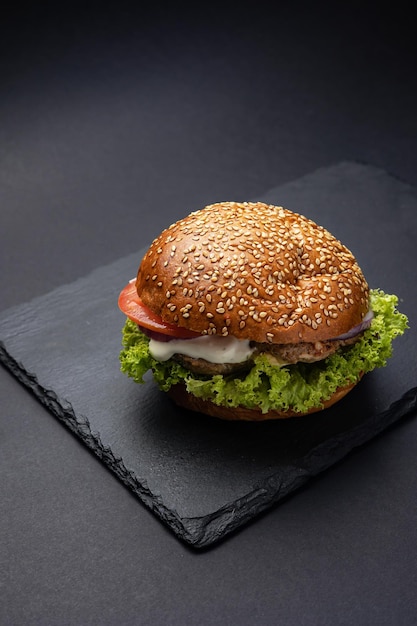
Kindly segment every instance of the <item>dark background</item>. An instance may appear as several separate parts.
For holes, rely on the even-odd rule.
[[[410,184],[417,185],[416,151],[417,131],[416,47],[412,16],[398,3],[383,8],[362,3],[281,2],[272,11],[245,5],[164,6],[106,5],[16,5],[3,8],[0,30],[0,303],[2,310],[30,299],[142,247],[166,225],[194,209],[219,200],[247,200],[323,166],[349,159],[373,164]],[[417,611],[415,549],[416,491],[415,426],[411,420],[355,454],[277,508],[208,553],[195,553],[176,540],[100,463],[4,370],[0,370],[0,457],[0,624],[414,624]]]

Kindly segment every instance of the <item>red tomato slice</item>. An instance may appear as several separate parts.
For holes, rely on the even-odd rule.
[[[164,320],[141,302],[136,290],[135,279],[132,279],[119,294],[118,305],[121,311],[131,320],[139,326],[157,333],[183,339],[200,336],[200,334],[164,321]]]

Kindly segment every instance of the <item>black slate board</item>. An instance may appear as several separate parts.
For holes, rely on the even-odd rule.
[[[116,304],[119,290],[127,280],[135,275],[142,251],[119,260],[51,293],[0,314],[0,357],[2,362],[22,382],[100,458],[180,538],[194,547],[209,547],[255,517],[357,447],[368,441],[401,418],[416,411],[417,399],[416,355],[417,351],[416,327],[417,291],[414,278],[415,246],[417,239],[417,191],[374,167],[347,162],[319,170],[298,180],[271,190],[258,199],[282,205],[305,214],[329,229],[353,250],[372,287],[379,287],[400,297],[400,309],[409,316],[411,331],[395,341],[395,352],[387,367],[370,374],[338,405],[314,416],[260,424],[226,422],[177,409],[155,386],[150,377],[147,385],[137,385],[119,372],[118,356],[124,319]]]

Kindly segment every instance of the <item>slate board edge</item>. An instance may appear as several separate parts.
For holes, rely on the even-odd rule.
[[[316,446],[303,458],[299,459],[299,466],[288,467],[284,475],[281,472],[277,483],[277,475],[273,474],[261,483],[249,494],[223,507],[211,515],[205,516],[203,525],[200,518],[186,518],[182,520],[184,525],[195,538],[194,547],[206,547],[224,539],[228,535],[270,508],[312,479],[342,460],[356,449],[360,448],[406,417],[416,412],[417,408],[417,386],[405,392],[402,397],[391,404],[389,408],[379,414],[373,415],[348,433],[344,432]],[[253,508],[255,512],[252,517],[251,513]]]
[[[150,491],[145,481],[139,479],[124,464],[122,459],[116,458],[111,449],[103,445],[99,434],[92,433],[87,416],[76,417],[70,402],[60,399],[52,390],[43,388],[38,381],[36,375],[30,373],[9,354],[4,343],[0,340],[0,361],[13,375],[105,464],[126,486],[184,542],[194,548],[205,548],[213,546],[228,535],[270,508],[311,479],[341,460],[356,448],[363,445],[399,420],[417,410],[417,387],[411,389],[381,414],[372,416],[350,431],[347,436],[343,433],[315,447],[303,458],[299,460],[299,466],[290,466],[284,474],[273,474],[244,496],[203,517],[189,518],[182,518],[174,511],[166,507],[161,500]]]
[[[109,447],[103,445],[99,433],[95,434],[91,430],[89,421],[86,416],[76,416],[71,403],[59,397],[53,390],[44,388],[39,382],[36,375],[26,371],[24,366],[11,356],[4,343],[0,340],[0,361],[10,373],[32,393],[44,406],[97,456],[143,503],[178,535],[187,542],[193,542],[193,538],[184,536],[186,532],[180,519],[176,512],[169,509],[161,502],[159,498],[150,491],[145,480],[138,480],[134,473],[127,468],[121,458],[117,458]]]

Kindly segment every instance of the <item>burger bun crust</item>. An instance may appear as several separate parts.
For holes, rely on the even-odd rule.
[[[283,208],[259,202],[221,202],[192,213],[168,228],[152,243],[139,268],[136,283],[137,292],[143,303],[167,322],[203,334],[229,335],[258,342],[280,343],[315,342],[337,337],[359,324],[369,309],[369,289],[362,272],[351,252],[325,229],[307,218]]]
[[[171,387],[167,393],[177,406],[199,413],[229,421],[264,421],[299,417],[316,413],[329,408],[346,396],[358,383],[350,383],[345,386],[338,388],[329,399],[323,402],[321,406],[315,407],[306,412],[297,412],[291,409],[285,410],[273,410],[263,413],[260,409],[254,408],[247,408],[242,406],[234,407],[230,407],[218,405],[211,401],[199,398],[190,393],[186,389],[185,384],[177,384]]]

